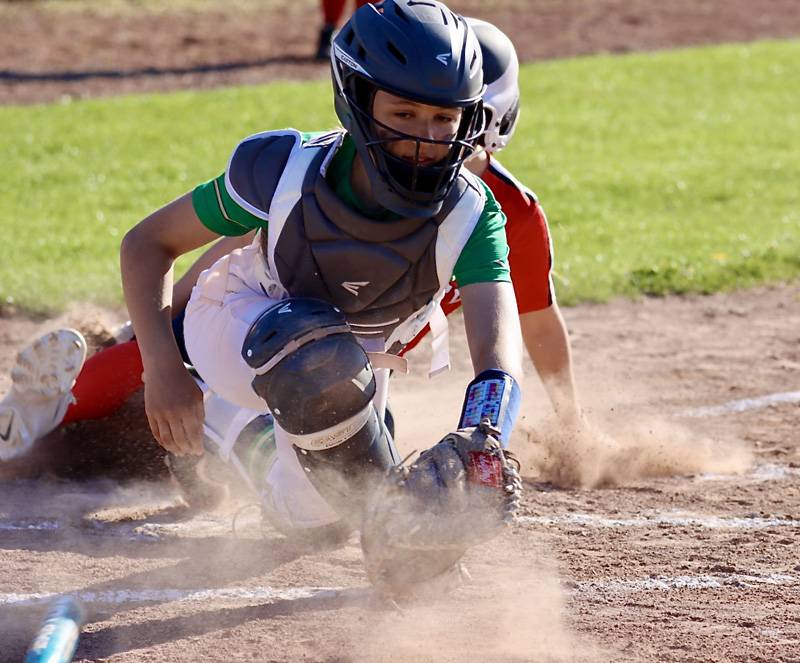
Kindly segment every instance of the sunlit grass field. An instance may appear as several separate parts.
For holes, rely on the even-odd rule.
[[[522,68],[523,114],[512,144],[500,159],[541,198],[549,217],[556,250],[556,286],[560,302],[599,301],[618,295],[708,292],[795,277],[800,269],[800,87],[795,82],[800,42],[792,41],[693,49],[651,54],[594,57],[532,64]],[[41,106],[0,108],[0,228],[3,240],[0,268],[0,299],[36,311],[55,310],[76,299],[119,306],[118,245],[126,230],[153,209],[223,171],[232,148],[247,134],[274,128],[322,129],[335,126],[329,82],[313,82],[84,101]]]

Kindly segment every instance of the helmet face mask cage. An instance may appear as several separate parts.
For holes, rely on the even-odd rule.
[[[334,39],[331,51],[331,63],[335,110],[343,126],[351,136],[369,181],[373,198],[383,208],[405,217],[429,217],[437,214],[458,179],[461,166],[473,152],[484,128],[482,55],[477,38],[465,20],[436,0],[383,0],[377,4],[365,4],[353,14]],[[442,140],[407,134],[380,122],[374,115],[373,102],[378,90],[428,106],[461,110],[461,119],[453,136]],[[421,154],[444,155],[436,161],[418,159]],[[404,143],[400,151],[392,147],[400,142]],[[405,159],[393,153],[404,153]]]
[[[378,86],[356,73],[346,74],[343,95],[353,113],[353,117],[365,139],[364,145],[375,168],[397,194],[417,204],[424,205],[441,203],[447,195],[456,179],[462,165],[474,152],[484,129],[483,103],[479,100],[468,106],[453,106],[463,112],[456,134],[450,139],[430,139],[405,133],[377,120],[371,112],[373,98],[379,90],[397,94]],[[422,144],[447,146],[448,150],[445,156],[430,165],[419,162]],[[414,144],[414,162],[393,154],[390,148],[391,143],[410,141]]]

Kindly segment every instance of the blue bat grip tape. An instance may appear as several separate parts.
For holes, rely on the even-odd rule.
[[[85,619],[85,613],[79,602],[72,597],[66,596],[55,601],[42,623],[32,644],[25,655],[24,663],[65,663],[71,661],[77,648],[80,631]]]

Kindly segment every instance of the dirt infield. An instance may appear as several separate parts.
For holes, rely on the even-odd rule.
[[[78,660],[139,661],[476,661],[800,661],[800,291],[797,283],[711,296],[624,301],[566,309],[581,393],[598,433],[585,439],[564,439],[550,425],[544,394],[528,364],[524,416],[512,445],[524,461],[524,516],[509,534],[468,554],[472,582],[439,599],[396,606],[378,600],[366,584],[356,538],[312,551],[268,531],[262,536],[255,512],[232,500],[213,513],[190,512],[164,477],[160,456],[133,404],[112,424],[83,423],[48,438],[29,461],[0,468],[0,661],[20,661],[52,593],[75,592],[88,608],[89,620],[78,648]],[[316,4],[303,0],[289,6],[267,1],[268,12],[143,12],[45,8],[36,2],[0,4],[0,19],[13,40],[0,39],[0,103],[28,103],[61,98],[272,80],[279,76],[325,76],[325,67],[308,61],[315,31],[299,22]],[[454,7],[495,21],[512,34],[526,59],[800,34],[800,2],[786,1],[463,0]],[[413,374],[397,379],[392,401],[403,451],[428,446],[454,423],[439,413],[456,413],[470,372],[458,321],[452,328],[453,372],[428,382],[424,350],[414,359]],[[0,311],[0,393],[5,393],[14,352],[36,334],[61,324],[77,325],[99,343],[121,314],[80,305],[53,321]],[[75,475],[94,477],[76,484]]]
[[[647,300],[567,309],[579,380],[591,418],[614,439],[561,440],[548,429],[542,392],[527,366],[525,419],[512,445],[523,458],[526,489],[522,521],[505,537],[469,552],[467,562],[474,582],[439,600],[395,607],[378,602],[366,586],[356,539],[321,552],[299,548],[271,533],[261,539],[253,510],[241,513],[236,537],[230,534],[236,503],[210,514],[187,512],[168,483],[103,480],[77,484],[56,478],[20,479],[0,484],[0,632],[4,646],[0,661],[19,661],[49,592],[76,591],[88,607],[91,617],[79,649],[80,660],[153,661],[242,660],[285,661],[796,661],[800,646],[800,441],[797,436],[800,354],[800,287],[784,286],[725,295]],[[463,334],[456,321],[452,346],[457,356],[452,374],[427,381],[425,355],[417,356],[412,375],[398,379],[393,402],[402,450],[409,451],[434,439],[452,424],[437,413],[456,412],[469,371],[463,352]],[[6,389],[11,350],[52,324],[84,324],[99,312],[81,307],[57,321],[3,320],[0,390]],[[66,446],[85,436],[80,424],[46,444]],[[95,443],[117,444],[119,428],[102,438],[89,426]],[[424,410],[436,392],[436,411]],[[588,487],[557,488],[564,481]]]

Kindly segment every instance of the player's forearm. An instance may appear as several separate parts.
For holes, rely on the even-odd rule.
[[[123,239],[120,254],[120,263],[125,300],[141,352],[145,375],[161,366],[175,364],[182,361],[171,329],[172,259],[164,249],[147,240],[134,228]]]
[[[460,289],[463,305],[465,325],[470,353],[475,374],[491,369],[499,369],[508,373],[520,383],[522,376],[522,340],[517,315],[513,289],[510,283],[482,283],[466,286]]]
[[[562,420],[572,420],[580,416],[580,409],[573,374],[570,345],[566,326],[557,306],[553,304],[550,308],[521,315],[520,320],[524,343],[556,413]]]
[[[123,240],[120,255],[123,288],[128,309],[139,344],[146,376],[156,369],[161,371],[184,367],[171,328],[172,266],[175,258],[220,237],[203,225],[194,210],[191,195],[187,193],[147,217],[128,232]]]

